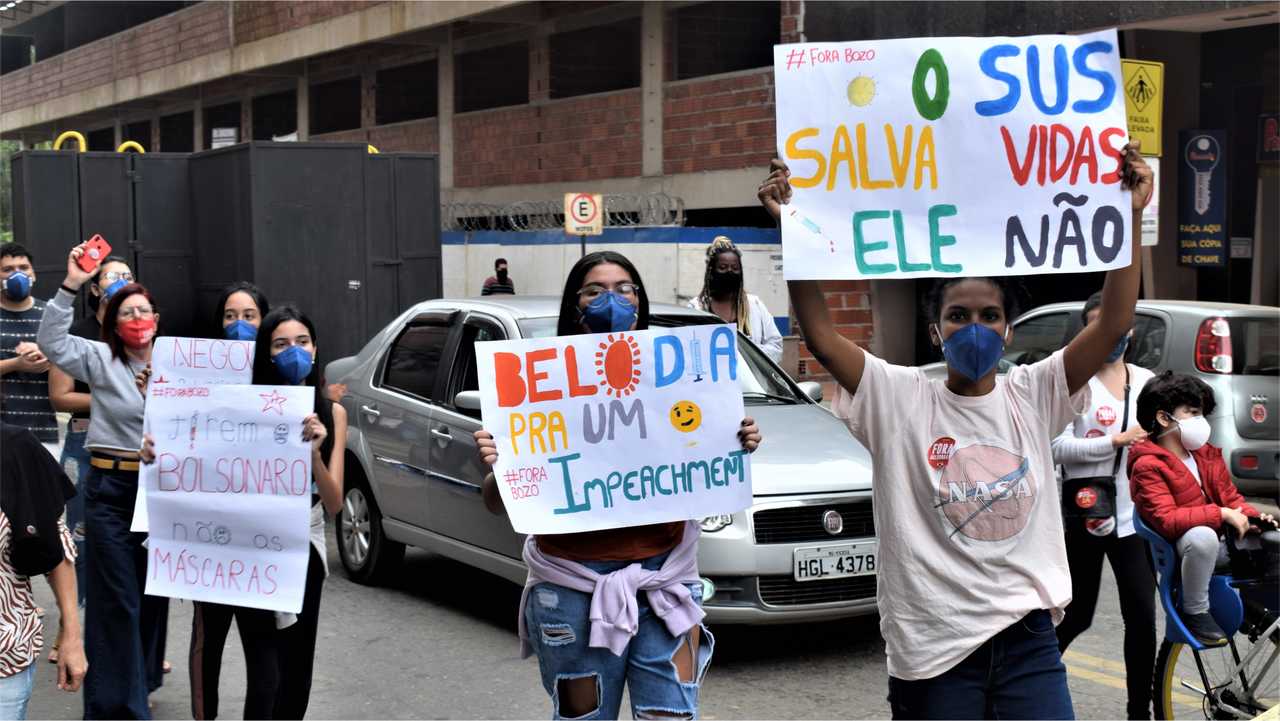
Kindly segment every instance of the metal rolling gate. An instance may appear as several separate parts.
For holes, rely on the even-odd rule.
[[[115,254],[125,256],[154,295],[162,313],[162,334],[211,335],[218,333],[214,306],[223,286],[244,279],[260,285],[274,305],[292,301],[315,319],[322,362],[355,352],[389,320],[418,301],[439,297],[442,290],[438,164],[436,155],[408,153],[370,154],[364,144],[252,142],[193,154],[25,151],[13,157],[15,237],[36,255],[37,294],[49,297],[64,274],[67,249],[97,232],[111,242]]]

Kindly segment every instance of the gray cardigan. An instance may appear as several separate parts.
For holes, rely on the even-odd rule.
[[[143,432],[144,400],[135,383],[135,374],[144,367],[141,363],[135,367],[126,359],[114,359],[107,343],[88,340],[69,334],[73,313],[72,303],[75,297],[60,288],[55,296],[47,303],[38,332],[37,342],[40,349],[53,364],[74,378],[88,384],[91,389],[91,421],[85,444],[87,448],[131,452],[139,451]]]

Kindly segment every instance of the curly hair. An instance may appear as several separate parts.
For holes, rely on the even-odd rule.
[[[1156,417],[1159,411],[1163,411],[1171,417],[1176,409],[1184,405],[1198,410],[1205,416],[1211,415],[1216,407],[1216,400],[1212,389],[1204,382],[1193,376],[1167,371],[1145,383],[1137,399],[1137,419],[1142,428],[1153,435],[1160,430]]]
[[[715,271],[716,259],[721,253],[729,252],[734,254],[741,264],[741,252],[728,236],[719,235],[715,237],[706,250],[706,263],[703,286],[699,296],[699,302],[704,310],[710,312],[712,307],[712,300],[710,290],[712,278]],[[747,295],[743,284],[739,284],[734,301],[735,312],[738,329],[745,335],[750,337],[749,309]]]

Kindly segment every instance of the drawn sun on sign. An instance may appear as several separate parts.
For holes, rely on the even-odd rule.
[[[847,96],[850,103],[855,106],[860,107],[864,107],[870,104],[876,95],[876,84],[873,78],[863,75],[859,75],[850,82],[847,88]]]
[[[605,342],[601,342],[595,356],[596,374],[601,378],[599,385],[605,388],[607,395],[621,397],[634,393],[641,375],[640,366],[640,350],[637,342],[632,336],[621,334],[615,336],[611,333]]]

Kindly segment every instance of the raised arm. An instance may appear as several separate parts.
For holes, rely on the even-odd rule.
[[[799,329],[809,350],[815,357],[848,392],[855,393],[861,381],[865,364],[865,355],[862,348],[836,331],[831,319],[818,281],[787,281],[791,303],[799,324]],[[789,202],[792,190],[789,181],[790,171],[782,160],[774,159],[771,163],[769,176],[758,188],[758,199],[776,221],[780,221],[782,205]]]
[[[70,250],[67,262],[67,275],[60,288],[46,305],[37,335],[37,342],[40,349],[53,364],[75,378],[89,383],[96,357],[92,342],[69,333],[73,315],[72,303],[79,288],[93,276],[79,268],[77,260],[85,252],[83,243]]]
[[[1064,363],[1069,392],[1074,395],[1101,368],[1109,354],[1121,337],[1131,329],[1141,280],[1141,215],[1151,196],[1153,185],[1153,172],[1141,156],[1139,141],[1133,140],[1124,148],[1120,171],[1123,187],[1131,190],[1132,207],[1131,232],[1132,262],[1126,267],[1110,271],[1106,274],[1098,320],[1090,323],[1073,339],[1064,351]]]

